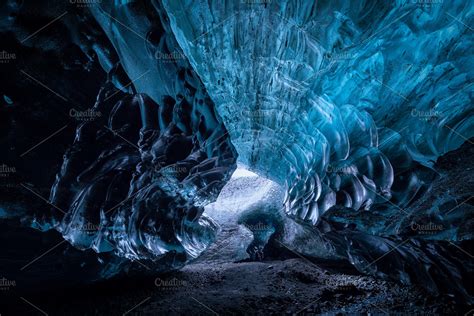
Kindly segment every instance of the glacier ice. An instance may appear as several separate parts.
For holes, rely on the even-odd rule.
[[[252,225],[268,218],[273,236],[255,236],[255,245],[264,247],[271,242],[288,245],[298,253],[321,258],[346,258],[362,272],[397,279],[407,283],[415,281],[435,290],[443,290],[435,279],[457,279],[445,289],[466,296],[460,279],[464,255],[443,241],[456,242],[473,238],[470,234],[455,234],[403,240],[404,230],[413,218],[434,217],[445,223],[451,220],[440,207],[445,200],[410,214],[409,207],[422,198],[437,174],[434,163],[441,156],[457,148],[474,136],[472,89],[472,4],[461,0],[430,5],[422,1],[306,1],[302,0],[258,1],[153,0],[120,2],[108,0],[81,9],[65,21],[71,38],[90,62],[96,60],[107,75],[92,109],[103,114],[98,121],[80,123],[50,192],[51,214],[30,214],[27,224],[41,230],[56,229],[73,246],[132,260],[144,260],[155,268],[176,269],[199,256],[212,242],[218,228],[214,220],[204,213],[204,207],[215,200],[239,163],[255,173],[276,183],[287,191],[284,203],[276,207],[264,199],[253,204],[252,210],[244,215],[242,224]],[[392,260],[391,266],[375,261],[390,249],[396,249],[386,256]],[[472,219],[472,209],[463,216]]]
[[[468,49],[473,37],[463,25],[447,19],[445,10],[461,18],[469,16],[473,6],[459,2],[449,7],[425,9],[408,2],[397,2],[393,5],[382,5],[371,1],[359,3],[316,3],[305,1],[203,3],[199,1],[180,2],[164,1],[176,39],[208,90],[239,154],[239,160],[257,172],[288,187],[287,214],[316,225],[321,214],[336,204],[352,208],[368,210],[374,203],[385,202],[393,197],[399,205],[406,205],[423,186],[421,175],[408,171],[418,164],[428,167],[442,154],[456,148],[473,135],[472,104],[468,87],[472,76]],[[391,190],[394,182],[406,182],[402,192]],[[453,88],[459,90],[455,99],[451,92]],[[434,50],[419,49],[429,46]]]

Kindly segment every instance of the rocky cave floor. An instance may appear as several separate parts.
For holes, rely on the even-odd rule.
[[[146,278],[123,281],[112,281],[90,287],[63,290],[30,297],[11,297],[10,308],[4,305],[2,315],[18,314],[42,314],[28,303],[33,304],[49,315],[189,315],[290,315],[299,314],[303,315],[320,314],[338,315],[347,314],[416,314],[420,315],[447,314],[464,314],[469,311],[468,306],[459,306],[448,296],[433,297],[414,287],[407,287],[361,275],[345,267],[323,264],[316,264],[302,258],[279,261],[208,264],[204,263],[192,264],[178,272],[161,276],[157,278]],[[345,273],[337,272],[342,268],[346,269]]]
[[[7,315],[69,315],[228,315],[255,315],[326,314],[330,315],[355,314],[445,315],[450,314],[473,315],[473,306],[457,303],[455,298],[445,295],[433,296],[414,286],[406,286],[362,275],[346,263],[337,262],[311,261],[307,258],[291,255],[281,260],[253,262],[234,260],[243,254],[231,254],[238,240],[228,237],[239,234],[239,226],[231,225],[222,229],[216,243],[198,260],[179,271],[154,277],[145,277],[106,281],[98,284],[81,287],[69,287],[53,291],[33,291],[29,294],[20,294],[10,290],[0,291],[0,315]],[[471,169],[474,158],[474,146],[466,143],[461,149],[443,156],[437,163],[441,176],[434,182],[430,195],[433,200],[449,187],[451,192],[472,195],[474,179]],[[250,180],[258,186],[263,184]]]

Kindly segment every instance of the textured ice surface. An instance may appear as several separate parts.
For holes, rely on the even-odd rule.
[[[76,248],[104,253],[120,259],[145,260],[155,268],[174,269],[197,257],[211,244],[218,226],[203,214],[204,207],[215,200],[235,168],[237,159],[252,171],[278,184],[287,194],[282,208],[289,217],[277,220],[279,201],[270,201],[269,196],[250,201],[253,209],[241,222],[249,225],[267,220],[275,233],[255,236],[255,246],[278,241],[299,253],[323,258],[348,258],[360,271],[409,283],[413,280],[433,289],[464,295],[462,280],[467,265],[465,255],[448,244],[424,238],[405,239],[402,224],[416,218],[432,217],[443,223],[453,219],[442,212],[457,195],[442,197],[435,204],[406,211],[428,191],[436,173],[435,160],[474,136],[472,90],[472,4],[467,1],[438,2],[420,1],[236,1],[162,0],[121,2],[108,0],[81,7],[63,19],[76,59],[63,67],[79,64],[85,72],[91,64],[99,63],[106,76],[92,109],[102,114],[99,119],[79,124],[50,193],[51,212],[43,214],[21,207],[22,214],[7,209],[4,217],[24,216],[24,222],[40,230],[56,229]],[[30,10],[21,11],[9,1],[1,24],[13,31],[19,42],[28,35],[14,17],[31,14]],[[44,33],[44,40],[27,41],[22,49],[61,50],[69,51]],[[472,238],[454,228],[447,234],[433,239],[455,242]],[[457,221],[469,223],[473,213],[455,213]],[[387,253],[390,263],[378,259]],[[118,264],[109,274],[119,271]]]
[[[179,48],[168,30],[165,19],[162,24],[157,10],[152,23],[142,18],[143,8],[137,11],[131,6],[118,6],[105,1],[102,5],[89,8],[111,42],[93,39],[99,30],[97,24],[82,23],[86,36],[77,42],[87,54],[95,54],[108,75],[108,79],[99,92],[92,111],[101,114],[99,119],[79,124],[72,147],[65,153],[63,163],[51,191],[50,200],[54,208],[50,217],[44,215],[33,218],[32,226],[44,230],[55,228],[73,245],[81,250],[92,249],[99,253],[109,252],[133,260],[147,260],[147,264],[161,270],[165,267],[173,269],[196,257],[213,242],[217,228],[212,220],[202,215],[205,205],[215,200],[235,168],[236,153],[224,126],[214,110],[214,105],[196,74],[192,70],[185,58],[168,53]],[[147,39],[117,25],[117,18],[125,22],[127,18],[135,24],[135,30],[146,35]],[[94,18],[85,11],[84,20]]]
[[[236,2],[164,1],[177,40],[211,95],[239,154],[239,160],[257,172],[288,187],[287,214],[316,224],[320,215],[336,204],[355,209],[368,209],[374,204],[393,197],[395,203],[405,206],[424,185],[420,174],[408,171],[419,163],[428,167],[440,155],[459,146],[473,134],[471,81],[472,77],[472,32],[452,17],[469,22],[473,9],[469,3],[461,2],[424,7],[417,3],[399,1],[385,4],[371,1],[355,2],[267,1]]]

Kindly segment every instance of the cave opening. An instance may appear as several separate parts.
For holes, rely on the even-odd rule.
[[[234,261],[250,259],[263,259],[263,249],[272,235],[281,229],[284,193],[283,187],[273,181],[248,170],[245,165],[239,164],[228,183],[224,186],[216,201],[206,206],[203,215],[208,217],[215,221],[219,227],[215,242],[198,260],[229,261]]]

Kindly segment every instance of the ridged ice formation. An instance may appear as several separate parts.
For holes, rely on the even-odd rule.
[[[65,155],[62,169],[52,189],[50,200],[57,207],[69,210],[56,227],[70,243],[81,249],[93,248],[97,252],[114,251],[119,255],[132,259],[155,259],[170,252],[181,255],[180,260],[185,261],[187,257],[195,258],[212,242],[215,229],[214,223],[201,215],[205,205],[214,199],[234,169],[235,156],[232,145],[222,137],[225,130],[212,113],[212,105],[199,91],[178,101],[170,97],[160,106],[144,95],[125,96],[117,102],[107,102],[111,94],[105,88],[99,95],[95,109],[110,119],[98,128],[97,122],[85,123],[77,131],[73,146]]]
[[[369,210],[374,203],[391,201],[404,207],[424,185],[420,175],[407,171],[418,162],[429,167],[438,156],[457,147],[474,134],[473,106],[469,86],[472,79],[472,32],[449,15],[467,21],[473,9],[468,3],[459,2],[425,8],[411,2],[398,2],[390,5],[369,1],[358,2],[268,1],[233,1],[217,2],[164,0],[165,6],[178,42],[210,93],[237,149],[240,161],[253,170],[288,187],[286,212],[296,218],[316,224],[320,215],[336,204],[359,210]]]
[[[153,30],[147,34],[148,40],[137,38],[146,44],[147,51],[136,51],[140,57],[151,57],[150,64],[151,69],[142,73],[143,81],[135,80],[133,89],[123,74],[123,66],[129,66],[128,62],[141,62],[139,58],[123,57],[119,64],[109,45],[95,46],[87,41],[81,42],[84,50],[92,45],[110,79],[101,90],[91,111],[100,114],[100,118],[80,125],[71,149],[65,154],[63,166],[51,191],[50,201],[58,208],[68,210],[67,214],[55,213],[57,220],[53,225],[72,244],[81,249],[93,249],[98,253],[113,251],[116,255],[134,260],[152,260],[159,267],[165,260],[170,268],[175,268],[196,257],[213,241],[216,227],[214,222],[202,215],[205,205],[215,200],[221,189],[231,176],[236,164],[236,153],[227,135],[226,130],[214,111],[214,105],[200,81],[190,69],[186,59],[171,57],[163,64],[157,62],[156,56],[167,56],[169,50],[174,48],[176,42],[163,29],[162,25],[155,25]],[[117,55],[122,56],[120,45],[131,45],[120,40],[119,34],[109,33],[112,44],[117,46]],[[152,89],[156,102],[146,95],[135,92]],[[44,224],[40,220],[35,226],[49,228],[51,224]],[[116,88],[131,92],[125,94]],[[109,31],[104,23],[105,32]],[[127,73],[132,79],[134,74]]]
[[[53,89],[74,99],[100,89],[95,104],[80,104],[88,122],[79,123],[73,143],[65,154],[59,171],[54,153],[43,163],[57,174],[49,196],[50,213],[13,197],[0,205],[2,218],[22,218],[22,224],[45,230],[55,229],[77,249],[94,249],[106,263],[100,275],[106,277],[127,269],[120,264],[129,260],[147,260],[152,272],[177,268],[201,254],[212,242],[217,225],[202,214],[204,205],[214,201],[234,170],[237,160],[254,172],[281,185],[287,193],[283,209],[288,216],[267,216],[274,206],[271,202],[254,214],[246,214],[247,223],[265,219],[275,224],[275,234],[263,240],[282,242],[296,251],[314,257],[347,259],[361,272],[411,283],[418,283],[433,291],[444,291],[467,298],[465,277],[472,268],[471,260],[459,244],[472,241],[472,206],[451,192],[413,208],[413,201],[419,202],[436,176],[434,163],[440,156],[455,149],[474,136],[472,21],[474,6],[468,1],[425,1],[189,0],[159,0],[68,2],[60,1],[50,4],[45,24],[61,16],[57,34],[47,27],[28,41],[24,39],[34,32],[23,22],[38,13],[46,1],[24,2],[10,0],[0,5],[8,39],[20,52],[17,58],[39,54],[47,66],[32,60],[23,61],[27,74],[32,67]],[[16,82],[5,82],[6,90],[22,87],[16,97],[3,96],[13,114],[2,120],[2,134],[12,148],[29,125],[23,111],[47,112],[56,99],[28,76]],[[426,237],[413,236],[408,226],[417,219],[434,221],[450,228]],[[52,185],[40,177],[33,154],[24,164],[40,184]],[[75,78],[91,78],[91,73],[108,77],[74,87]],[[30,95],[22,92],[26,80],[39,88]],[[69,109],[77,105],[67,102],[59,106]],[[25,195],[30,186],[20,187]],[[18,158],[7,152],[10,161]]]

